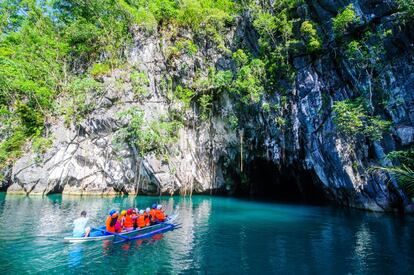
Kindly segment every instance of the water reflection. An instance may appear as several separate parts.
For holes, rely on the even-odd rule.
[[[346,274],[388,273],[409,274],[414,271],[414,240],[413,236],[414,222],[413,217],[402,217],[323,207],[315,207],[261,203],[225,198],[203,197],[119,197],[113,198],[61,196],[38,197],[6,196],[0,195],[0,271],[14,272],[101,273],[209,273],[250,274],[267,273]],[[116,245],[111,241],[72,245],[63,244],[62,237],[71,234],[73,219],[77,218],[82,210],[87,209],[91,225],[102,225],[110,208],[123,209],[133,206],[143,209],[155,202],[162,202],[171,214],[178,205],[180,215],[177,222],[182,224],[181,229],[157,235],[147,239]]]
[[[83,255],[82,257],[83,251],[83,245],[72,245],[70,249],[68,254],[68,258],[69,262],[68,261],[69,268],[73,269],[77,269],[81,264],[83,260]]]
[[[361,223],[360,227],[359,228],[355,234],[355,238],[356,242],[354,246],[354,255],[355,259],[356,269],[360,271],[365,272],[367,271],[367,266],[370,254],[371,254],[371,239],[370,235],[371,235],[369,230],[365,223]]]

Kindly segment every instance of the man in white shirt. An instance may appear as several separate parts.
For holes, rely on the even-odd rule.
[[[88,219],[86,216],[86,211],[82,211],[81,213],[81,217],[74,220],[73,225],[74,225],[73,234],[74,237],[88,237],[90,232],[90,227],[86,227],[88,220]]]

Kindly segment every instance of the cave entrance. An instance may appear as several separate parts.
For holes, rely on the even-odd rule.
[[[266,199],[276,201],[297,203],[324,204],[327,202],[325,193],[322,187],[323,186],[313,171],[303,169],[300,164],[293,164],[286,166],[279,166],[265,159],[260,158],[252,161],[248,167],[246,173],[247,177],[237,179],[235,195],[242,196],[248,196],[252,198]]]

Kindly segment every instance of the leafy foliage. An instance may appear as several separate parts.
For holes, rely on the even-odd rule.
[[[313,23],[310,21],[304,21],[301,25],[301,26],[300,30],[306,42],[307,47],[310,52],[315,52],[321,49],[322,43],[320,38],[318,35]]]
[[[396,0],[399,6],[400,10],[405,11],[407,16],[404,18],[407,20],[413,19],[414,17],[414,2],[410,0]]]
[[[244,103],[251,104],[258,103],[261,97],[265,90],[263,84],[265,77],[265,64],[259,59],[253,59],[252,61],[245,65],[240,68],[238,72],[235,80],[233,84],[232,91],[237,94],[241,95],[241,99]]]
[[[408,196],[414,196],[414,151],[412,147],[406,150],[394,151],[387,154],[387,158],[395,161],[399,161],[399,165],[391,166],[381,166],[383,167],[376,166],[371,168],[371,170],[381,170],[389,173],[395,175],[396,179],[397,179],[400,186],[405,192]]]
[[[65,88],[68,97],[61,109],[61,113],[64,115],[65,123],[69,124],[72,122],[77,123],[89,113],[94,110],[96,102],[96,97],[103,91],[103,87],[101,83],[97,81],[90,77],[83,77],[85,78],[75,77]]]
[[[178,137],[178,131],[182,126],[181,122],[174,120],[170,120],[166,118],[161,118],[160,120],[150,121],[149,122],[145,120],[143,112],[137,108],[131,108],[126,111],[119,113],[119,118],[128,120],[128,123],[117,132],[117,140],[121,142],[125,142],[129,145],[137,148],[140,156],[143,156],[151,152],[154,152],[158,155],[166,154],[170,145],[176,141]]]
[[[350,24],[354,23],[359,19],[352,4],[351,4],[346,7],[346,8],[336,15],[336,17],[332,19],[333,30],[334,30],[337,35],[342,33],[346,31]]]
[[[53,142],[51,137],[47,138],[42,137],[38,137],[33,140],[32,147],[34,152],[41,154],[45,153],[48,148],[53,144]]]
[[[130,77],[131,79],[132,88],[136,98],[141,98],[145,97],[149,95],[149,84],[150,84],[149,80],[147,76],[144,72],[138,72],[134,71],[136,72],[131,73]]]
[[[92,66],[90,73],[93,77],[98,78],[96,77],[101,77],[106,75],[110,72],[110,68],[108,64],[105,64],[97,63]]]
[[[378,140],[382,138],[383,132],[387,130],[390,126],[390,122],[383,120],[378,117],[369,116],[367,113],[361,98],[355,100],[351,100],[349,99],[335,102],[333,106],[334,116],[334,122],[337,126],[340,132],[352,138],[359,134],[370,138],[374,140]]]
[[[283,109],[288,99],[284,92],[291,87],[296,73],[292,65],[297,43],[304,40],[309,52],[318,53],[323,44],[314,22],[300,18],[297,9],[304,0],[254,1],[210,0],[52,0],[3,0],[0,5],[0,135],[3,140],[0,144],[0,161],[4,163],[17,157],[26,141],[31,140],[33,149],[41,153],[48,144],[47,138],[43,137],[45,118],[55,114],[55,99],[64,101],[58,113],[63,115],[67,124],[77,123],[95,108],[95,99],[104,91],[99,79],[125,63],[125,51],[132,41],[132,33],[150,34],[156,31],[161,35],[171,30],[174,34],[171,40],[176,43],[167,49],[170,58],[186,55],[190,57],[199,56],[199,48],[217,47],[230,57],[231,52],[227,48],[226,37],[229,27],[236,22],[237,15],[246,12],[251,16],[253,25],[259,36],[259,52],[249,53],[239,49],[232,54],[235,72],[212,67],[206,72],[197,71],[194,84],[188,87],[176,86],[171,77],[166,77],[164,85],[170,99],[179,99],[187,109],[191,103],[198,104],[200,118],[205,120],[210,117],[214,104],[221,93],[228,92],[238,102],[246,105],[257,104],[267,113],[276,108],[263,102],[267,91],[279,93],[282,102],[277,108]],[[140,110],[131,110],[121,115],[131,122],[120,131],[123,140],[140,148],[140,152],[163,151],[174,138],[180,123],[175,120],[163,118],[158,122],[146,122]],[[340,130],[352,136],[360,134],[375,139],[381,139],[382,131],[389,127],[389,123],[373,115],[373,110],[367,110],[364,104],[349,100],[334,104],[335,120]],[[374,75],[380,63],[384,48],[370,43],[375,35],[367,32],[361,39],[345,43],[347,58],[356,65],[358,78]],[[350,25],[359,20],[352,3],[331,20],[337,35],[347,31]],[[147,76],[141,72],[133,72],[130,77],[136,99],[147,96],[149,84]],[[401,11],[413,17],[413,5],[411,0],[397,0]],[[239,123],[237,115],[233,114],[228,118],[233,128],[237,128]],[[280,115],[275,118],[275,123],[281,127],[288,122]],[[369,102],[373,94],[369,91]]]
[[[253,17],[253,25],[260,35],[259,44],[261,52],[261,56],[262,61],[265,65],[266,71],[266,75],[268,80],[266,84],[274,89],[283,87],[285,83],[292,83],[295,74],[290,62],[291,52],[298,40],[293,29],[294,23],[299,19],[295,17],[292,11],[303,2],[300,0],[282,0],[274,3],[271,9],[267,10],[255,4],[252,9]]]
[[[181,87],[180,85],[176,87],[174,95],[182,102],[183,102],[185,108],[191,107],[190,106],[191,101],[195,95],[195,93],[193,90],[186,88]]]
[[[206,120],[210,117],[212,108],[212,102],[213,96],[210,94],[204,94],[199,98],[200,110],[200,117],[202,120]]]

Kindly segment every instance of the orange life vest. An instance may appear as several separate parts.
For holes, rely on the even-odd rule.
[[[151,219],[151,221],[154,222],[156,217],[156,211],[158,210],[154,209],[151,209],[149,215],[150,213]]]
[[[146,213],[144,213],[144,220],[146,225],[149,225],[150,223],[150,218],[148,214]]]
[[[134,226],[133,224],[133,220],[132,215],[127,215],[125,216],[124,225],[123,223],[124,227],[125,227],[129,228]]]
[[[112,218],[111,216],[108,216],[106,220],[106,231],[110,232],[115,233],[115,224],[114,226],[110,226],[110,225]]]
[[[156,210],[155,215],[157,221],[159,221],[163,222],[165,220],[165,216],[164,212],[160,210]]]
[[[138,227],[140,227],[141,228],[146,226],[145,217],[144,215],[139,215],[137,219],[137,223]]]

